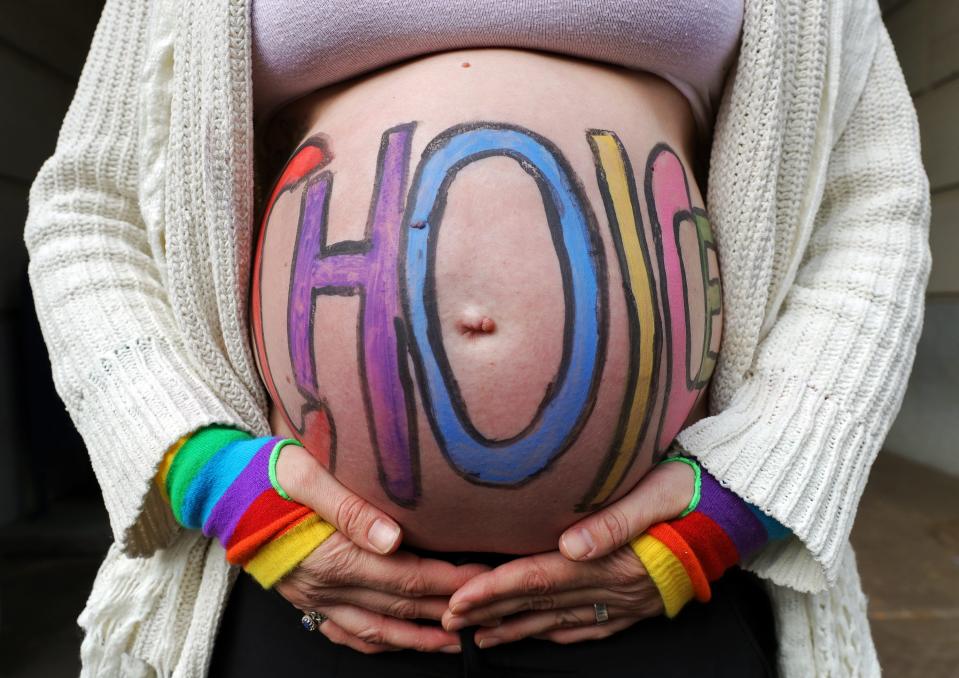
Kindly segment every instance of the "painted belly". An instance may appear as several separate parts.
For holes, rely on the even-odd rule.
[[[555,548],[557,534],[585,513],[619,497],[643,475],[683,426],[707,385],[719,346],[721,311],[718,259],[706,212],[691,203],[689,178],[678,155],[660,143],[635,165],[614,130],[584,129],[581,141],[590,151],[592,174],[577,173],[554,142],[524,126],[473,120],[441,131],[416,158],[411,151],[418,124],[404,121],[382,132],[364,239],[331,241],[328,235],[335,169],[329,139],[312,137],[295,153],[270,196],[255,257],[251,315],[258,364],[274,405],[274,428],[296,437],[347,486],[398,518],[411,542],[427,548],[525,553]],[[494,162],[515,164],[513,178],[499,189],[539,193],[539,206],[502,233],[512,245],[477,246],[474,260],[455,268],[443,262],[466,223],[504,224],[512,215],[496,213],[498,201],[459,198],[473,170]],[[583,184],[594,181],[602,204],[594,204]],[[525,261],[535,261],[536,275],[524,273]]]

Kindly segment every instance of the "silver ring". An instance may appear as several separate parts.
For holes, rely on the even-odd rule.
[[[605,624],[610,620],[606,603],[597,602],[593,604],[594,609],[595,621],[597,625]]]
[[[301,619],[301,624],[305,630],[312,632],[318,630],[321,624],[329,618],[321,613],[313,611],[305,612]]]

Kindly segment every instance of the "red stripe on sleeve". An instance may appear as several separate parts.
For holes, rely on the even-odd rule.
[[[310,508],[281,498],[272,487],[263,492],[249,507],[239,521],[227,545],[227,559],[232,564],[243,564],[253,556],[260,547],[280,534],[292,524],[312,512]]]
[[[670,525],[679,533],[694,552],[699,561],[708,580],[715,581],[720,578],[725,571],[739,561],[739,555],[734,543],[722,528],[713,520],[705,514],[694,511],[680,519],[670,521]]]
[[[708,602],[711,597],[711,589],[702,567],[695,553],[682,536],[672,528],[670,524],[663,522],[654,525],[647,529],[647,533],[651,535],[663,543],[666,547],[670,549],[685,569],[692,583],[697,599],[702,602]]]

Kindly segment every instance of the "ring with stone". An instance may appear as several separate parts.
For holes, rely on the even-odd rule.
[[[301,623],[304,629],[311,632],[318,630],[321,624],[329,618],[325,615],[315,611],[309,611],[304,613],[301,619]]]
[[[609,620],[609,616],[606,603],[598,602],[593,605],[594,609],[595,621],[596,625],[606,624]]]

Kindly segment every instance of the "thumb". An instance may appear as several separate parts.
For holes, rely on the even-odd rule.
[[[333,525],[351,541],[362,549],[383,555],[391,553],[399,546],[402,540],[401,528],[391,517],[345,487],[304,448],[296,445],[287,445],[282,451],[276,464],[277,482],[293,500],[312,509],[322,518]]]
[[[564,556],[572,560],[591,560],[608,554],[623,546],[642,533],[653,524],[675,518],[687,507],[695,489],[695,471],[685,463],[674,462],[656,466],[631,490],[621,499],[581,520],[565,530],[559,541],[559,547]]]

